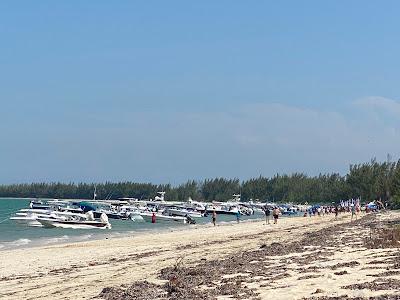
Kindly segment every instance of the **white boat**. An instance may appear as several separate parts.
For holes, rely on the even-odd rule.
[[[131,214],[129,217],[130,220],[134,222],[145,222],[144,218],[139,214]]]
[[[159,213],[155,213],[156,223],[161,222],[176,222],[186,224],[187,222],[187,217],[178,216],[174,216],[164,215]],[[153,214],[153,212],[141,212],[140,215],[146,222],[152,222]]]
[[[254,210],[251,206],[250,204],[242,203],[238,204],[237,206],[239,210],[240,214],[249,216],[254,214]]]
[[[95,220],[92,213],[91,216],[87,213],[86,218],[80,217],[81,218],[73,217],[64,219],[42,218],[36,219],[45,227],[51,228],[54,227],[62,228],[81,229],[92,229],[96,228],[101,229],[111,229],[111,225],[108,220],[107,214],[101,214],[100,220]]]
[[[24,214],[26,215],[18,215],[11,217],[10,216],[10,220],[14,221],[19,224],[28,226],[33,227],[42,227],[43,225],[39,222],[37,220],[38,216],[34,214],[28,214],[30,215]]]
[[[89,221],[83,220],[79,221],[67,220],[60,220],[44,218],[39,218],[38,221],[39,222],[43,225],[43,227],[51,228],[56,227],[60,228],[81,229],[93,229],[97,228],[102,229],[111,229],[111,225],[110,223],[106,223],[99,221]]]
[[[10,220],[12,220],[19,224],[26,225],[32,227],[44,227],[38,220],[39,218],[62,219],[70,218],[72,216],[76,216],[80,217],[86,215],[62,211],[55,211],[44,209],[22,209],[14,215],[16,216],[10,217]]]
[[[203,203],[195,201],[193,201],[190,197],[189,200],[185,203],[183,205],[184,208],[191,209],[198,211],[202,213],[206,212],[206,207]]]
[[[47,209],[21,209],[12,217],[10,217],[10,220],[14,221],[19,224],[28,226],[33,227],[43,227],[43,226],[37,219],[40,217],[45,218],[49,218],[52,211]]]
[[[151,200],[147,201],[147,204],[153,204],[155,203],[164,204],[166,203],[165,198],[165,193],[167,192],[158,192],[156,193],[160,195],[161,196],[156,195],[154,199],[149,199]]]
[[[213,213],[214,211],[218,214],[224,214],[237,215],[238,213],[243,214],[241,210],[241,195],[239,194],[234,194],[232,199],[227,202],[218,202],[214,201],[210,204],[207,204],[206,208],[206,212],[209,213]]]
[[[202,218],[203,216],[204,215],[200,212],[184,208],[176,207],[172,207],[170,208],[166,208],[164,212],[164,213],[169,215],[172,216],[179,216],[186,217],[188,216],[192,218]]]
[[[226,214],[235,215],[239,212],[240,213],[239,209],[238,209],[237,205],[232,205],[225,203],[221,203],[213,202],[213,204],[208,206],[207,207],[206,211],[209,213],[211,213],[215,211],[218,214]]]
[[[37,199],[38,200],[34,200],[30,201],[29,207],[32,209],[50,209],[50,206],[45,202],[41,200]]]

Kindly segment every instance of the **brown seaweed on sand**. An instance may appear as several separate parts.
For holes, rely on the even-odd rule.
[[[316,231],[307,233],[299,240],[283,243],[275,242],[271,244],[262,243],[257,249],[239,252],[214,260],[201,260],[195,265],[183,265],[183,259],[178,259],[175,265],[162,269],[159,275],[159,279],[163,280],[165,284],[151,284],[147,282],[136,282],[127,289],[119,288],[106,288],[99,296],[105,300],[140,299],[174,299],[178,300],[189,299],[215,299],[219,296],[228,296],[232,299],[261,299],[254,286],[248,284],[260,281],[259,287],[277,288],[274,284],[277,280],[292,276],[289,271],[292,270],[306,273],[317,272],[324,267],[316,266],[310,266],[310,262],[327,261],[335,252],[331,250],[333,246],[339,248],[345,244],[357,250],[362,244],[362,236],[353,233],[356,227],[366,232],[370,223],[376,222],[374,215],[370,215],[349,224],[338,224]],[[342,287],[348,289],[370,289],[375,290],[400,289],[400,281],[393,279],[379,280],[351,285]],[[345,275],[347,271],[339,269],[347,267],[355,267],[361,264],[357,261],[340,263],[326,267],[332,270],[337,270],[334,275]],[[364,300],[369,298],[333,297],[323,296],[315,297],[306,299],[327,300],[341,299]],[[393,263],[387,270],[398,268],[398,256],[385,260],[386,264]],[[369,299],[374,300],[385,300],[400,299],[399,296],[385,295]],[[297,279],[301,280],[320,277],[318,274],[307,274]],[[117,293],[122,293],[126,298],[111,297]],[[127,298],[134,294],[137,298]],[[281,266],[275,269],[277,263]],[[325,238],[329,236],[329,243]],[[183,245],[181,249],[187,249]]]
[[[383,278],[381,279],[377,279],[371,282],[367,282],[356,284],[354,284],[342,287],[342,288],[347,289],[353,289],[351,290],[358,289],[367,289],[376,291],[381,290],[389,290],[393,289],[396,290],[400,290],[400,280],[389,278]]]
[[[127,288],[119,287],[107,287],[103,289],[99,296],[101,298],[107,300],[151,300],[164,297],[165,292],[159,287],[161,286],[145,281],[140,281],[134,283]]]

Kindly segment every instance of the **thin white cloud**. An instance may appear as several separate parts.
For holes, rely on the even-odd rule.
[[[400,102],[395,100],[383,97],[375,96],[370,96],[372,97],[367,97],[354,101],[354,104],[360,108],[367,110],[374,113],[380,113],[389,114],[396,117],[400,118]]]
[[[399,158],[400,134],[396,126],[385,117],[367,113],[376,111],[376,106],[385,111],[396,112],[399,106],[397,101],[374,97],[357,101],[350,111],[328,111],[281,104],[249,104],[220,112],[173,113],[123,112],[107,115],[106,119],[99,118],[96,122],[88,122],[72,127],[64,127],[63,123],[53,124],[48,131],[42,130],[40,140],[31,139],[29,146],[29,156],[37,159],[26,159],[30,164],[17,164],[25,154],[12,149],[24,149],[23,145],[14,140],[10,149],[4,147],[1,164],[13,173],[17,181],[59,180],[129,180],[179,183],[189,178],[199,179],[220,176],[246,178],[261,175],[270,176],[276,173],[306,172],[311,175],[328,172],[346,172],[350,163],[363,162],[375,157],[384,159],[387,153]],[[8,181],[4,174],[2,180]]]

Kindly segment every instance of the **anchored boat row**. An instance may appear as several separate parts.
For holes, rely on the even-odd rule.
[[[98,228],[111,229],[110,219],[130,220],[136,222],[150,222],[155,223],[164,222],[176,222],[186,224],[195,224],[198,219],[206,217],[210,213],[234,215],[238,216],[243,215],[263,214],[266,206],[274,206],[275,204],[244,202],[240,202],[240,195],[233,195],[233,199],[227,202],[221,202],[203,203],[190,199],[185,202],[166,202],[164,198],[166,192],[159,192],[155,199],[141,201],[133,198],[122,198],[118,200],[98,200],[94,199],[89,201],[65,200],[54,199],[52,200],[36,200],[30,202],[29,208],[23,209],[17,212],[10,219],[18,223],[34,227],[85,228]],[[287,206],[288,207],[281,207],[281,211],[285,214],[291,214],[296,212],[300,208]]]

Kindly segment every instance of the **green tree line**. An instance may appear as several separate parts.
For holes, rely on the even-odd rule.
[[[269,178],[260,176],[242,182],[238,179],[227,179],[223,178],[207,179],[203,181],[196,181],[192,180],[177,186],[166,184],[159,185],[148,183],[123,182],[87,183],[40,183],[0,185],[0,197],[21,197],[83,199],[92,199],[95,187],[98,199],[116,199],[124,197],[132,197],[140,199],[154,198],[158,191],[166,191],[166,200],[184,201],[190,198],[202,201],[226,201],[232,198],[233,194],[241,193],[243,201],[253,200],[275,202],[310,203],[329,203],[352,198],[360,197],[363,202],[371,201],[379,198],[393,206],[400,208],[400,160],[396,162],[378,162],[374,159],[366,163],[351,165],[347,174],[343,176],[335,173],[310,176],[300,173],[296,173],[288,175],[276,175]]]

